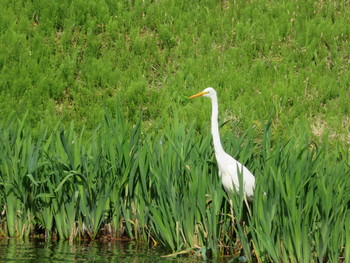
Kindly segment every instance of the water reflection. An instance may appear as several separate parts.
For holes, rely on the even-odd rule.
[[[36,240],[26,241],[14,239],[0,239],[0,262],[59,262],[136,262],[201,262],[201,260],[193,258],[193,256],[189,256],[177,258],[162,258],[161,255],[165,255],[167,253],[159,246],[151,248],[147,245],[130,241],[126,242],[86,242],[71,244],[67,241],[47,242],[40,240]]]

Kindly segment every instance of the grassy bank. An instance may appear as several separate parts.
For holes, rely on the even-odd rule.
[[[328,137],[341,143],[349,144],[349,65],[350,35],[348,10],[350,6],[347,1],[228,1],[88,1],[18,1],[2,0],[3,14],[0,19],[0,95],[1,119],[16,111],[19,115],[29,110],[29,125],[36,127],[41,120],[49,127],[54,127],[59,119],[68,125],[74,119],[78,130],[84,126],[93,129],[103,117],[103,105],[113,110],[119,98],[129,120],[136,122],[139,110],[142,110],[146,121],[144,126],[153,129],[152,123],[160,119],[172,121],[174,108],[178,109],[180,118],[186,120],[196,118],[201,128],[208,115],[200,109],[210,110],[206,102],[198,102],[196,109],[182,102],[187,96],[208,86],[218,88],[222,112],[226,118],[244,120],[244,128],[248,128],[249,120],[272,119],[279,136],[285,135],[285,127],[300,117],[307,119],[310,133],[316,138]]]
[[[0,146],[0,201],[2,208],[0,219],[0,232],[2,236],[21,237],[36,236],[74,240],[82,238],[112,238],[125,237],[156,244],[161,244],[174,253],[183,251],[207,257],[227,254],[265,261],[301,262],[350,260],[350,233],[348,227],[350,223],[350,188],[349,151],[329,151],[325,145],[321,148],[309,143],[306,136],[292,139],[287,143],[271,140],[271,127],[269,123],[264,124],[262,133],[258,135],[250,128],[238,137],[227,133],[222,136],[227,149],[255,174],[257,181],[251,217],[245,211],[241,194],[233,196],[234,210],[232,215],[226,193],[222,188],[212,150],[210,134],[196,135],[194,126],[182,125],[177,119],[172,126],[165,126],[155,137],[142,133],[141,123],[135,124],[122,120],[120,112],[113,117],[107,112],[104,121],[88,141],[81,140],[83,133],[76,133],[73,125],[64,130],[58,126],[52,133],[41,127],[39,138],[34,140],[24,121],[16,121],[1,127]]]
[[[349,1],[122,1],[100,0],[94,1],[2,0],[0,22],[0,236],[13,237],[35,236],[73,240],[84,238],[129,238],[165,246],[170,253],[187,252],[207,257],[227,254],[265,261],[284,262],[342,261],[350,262],[349,202],[350,82],[349,66],[350,32]],[[257,178],[257,187],[252,207],[252,216],[247,215],[239,194],[233,197],[233,215],[218,177],[208,125],[210,103],[205,99],[188,102],[186,97],[211,85],[218,90],[223,140],[226,150],[247,166]]]

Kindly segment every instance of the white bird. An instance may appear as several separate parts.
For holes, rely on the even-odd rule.
[[[255,184],[255,178],[253,174],[242,164],[236,160],[231,156],[225,152],[222,146],[220,138],[218,120],[218,103],[217,94],[214,88],[209,87],[200,92],[188,98],[190,99],[201,96],[210,98],[212,103],[211,130],[213,140],[215,155],[217,162],[219,170],[219,176],[221,177],[223,186],[227,192],[232,192],[235,187],[235,191],[239,191],[240,182],[239,175],[242,175],[243,187],[244,197],[249,211],[249,207],[247,203],[247,198],[251,200],[253,196],[254,192]]]

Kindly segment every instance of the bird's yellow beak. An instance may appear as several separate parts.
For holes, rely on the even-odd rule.
[[[202,92],[204,91],[200,92],[196,94],[189,97],[187,98],[190,99],[202,96],[206,94],[208,94],[208,92]]]

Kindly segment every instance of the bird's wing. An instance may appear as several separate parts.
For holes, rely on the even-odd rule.
[[[243,185],[243,189],[245,193],[248,197],[253,196],[254,189],[255,185],[255,178],[252,174],[245,166],[234,159],[233,158],[227,163],[226,168],[222,173],[226,175],[225,178],[227,184],[229,179],[230,181],[231,179],[231,185],[230,190],[232,190],[233,184],[238,192],[239,189],[240,181],[240,176],[242,176]]]

